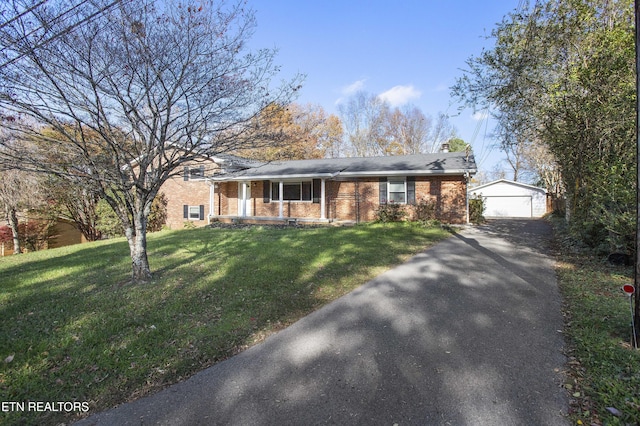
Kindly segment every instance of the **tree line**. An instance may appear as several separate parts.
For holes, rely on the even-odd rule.
[[[268,136],[272,140],[253,146],[235,149],[231,153],[247,158],[268,161],[325,158],[336,158],[348,155],[368,156],[377,155],[399,155],[429,152],[435,148],[427,144],[426,136],[430,135],[430,119],[415,107],[407,108],[410,114],[406,115],[399,108],[392,111],[389,106],[372,95],[366,96],[378,109],[379,118],[367,133],[384,132],[378,138],[372,137],[358,148],[346,138],[342,120],[339,116],[327,113],[320,105],[291,103],[287,105],[270,104],[254,119],[253,126],[262,130],[254,133],[256,138]],[[60,176],[6,168],[0,172],[0,203],[10,231],[3,234],[2,242],[11,243],[16,254],[23,248],[33,251],[46,246],[46,241],[57,219],[63,219],[72,223],[87,241],[126,235],[121,222],[106,200],[90,181],[70,176]],[[153,200],[146,229],[151,232],[160,230],[166,219],[167,197],[160,191]],[[464,151],[467,145],[460,139],[448,139],[452,151]],[[438,128],[444,136],[452,137],[451,127],[442,116]],[[17,212],[30,211],[34,220],[18,223]],[[63,138],[52,129],[44,129],[47,138]],[[414,123],[406,127],[397,121]],[[381,150],[384,140],[388,149]],[[32,143],[48,145],[42,141]],[[445,142],[444,137],[439,143]]]
[[[566,217],[574,234],[589,245],[607,251],[633,250],[636,186],[635,135],[636,101],[635,84],[634,9],[632,0],[541,0],[532,5],[526,2],[502,20],[490,34],[495,46],[469,59],[464,73],[457,81],[452,90],[453,95],[475,108],[488,109],[498,124],[496,131],[502,149],[516,159],[520,153],[533,150],[540,153],[539,176],[547,188],[566,196]]]

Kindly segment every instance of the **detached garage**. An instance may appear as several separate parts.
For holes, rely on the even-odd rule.
[[[469,189],[469,196],[477,195],[482,196],[485,201],[484,217],[502,217],[529,218],[542,217],[547,211],[547,202],[546,191],[542,188],[517,182],[502,179],[483,185]]]

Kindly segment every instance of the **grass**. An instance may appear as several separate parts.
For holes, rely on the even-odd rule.
[[[560,287],[564,298],[566,319],[565,332],[567,337],[569,378],[566,386],[572,396],[570,414],[573,424],[596,425],[640,425],[640,351],[631,348],[631,317],[629,299],[621,290],[622,286],[633,282],[633,267],[610,266],[605,259],[591,255],[588,251],[568,249],[566,237],[560,228],[556,234],[559,247],[557,272]]]
[[[427,228],[407,223],[394,224],[369,224],[351,227],[287,228],[254,227],[237,229],[204,228],[149,234],[149,256],[154,278],[150,283],[135,285],[129,284],[130,262],[126,241],[118,239],[8,257],[0,260],[0,402],[75,402],[88,404],[88,412],[48,412],[5,410],[0,416],[0,424],[56,424],[70,421],[142,396],[184,379],[254,344],[319,307],[349,292],[385,270],[450,234],[440,228]]]

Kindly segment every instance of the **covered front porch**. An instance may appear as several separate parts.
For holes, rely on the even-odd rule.
[[[331,221],[329,217],[327,178],[315,179],[241,180],[211,180],[210,193],[210,210],[209,221],[253,223],[327,223]]]

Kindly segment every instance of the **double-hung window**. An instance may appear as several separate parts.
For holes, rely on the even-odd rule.
[[[387,181],[388,202],[393,203],[406,203],[406,182],[404,178],[399,179],[397,178],[392,178]]]
[[[401,204],[415,204],[415,178],[410,176],[411,177],[386,177],[380,178],[379,185],[379,200],[380,204],[392,203]]]
[[[183,218],[186,220],[204,220],[204,205],[183,205]]]
[[[200,218],[200,211],[199,206],[189,206],[189,219],[195,220],[199,220]]]
[[[204,166],[194,167],[185,166],[184,169],[183,175],[184,179],[184,181],[195,180],[204,180],[205,176],[205,173]]]

